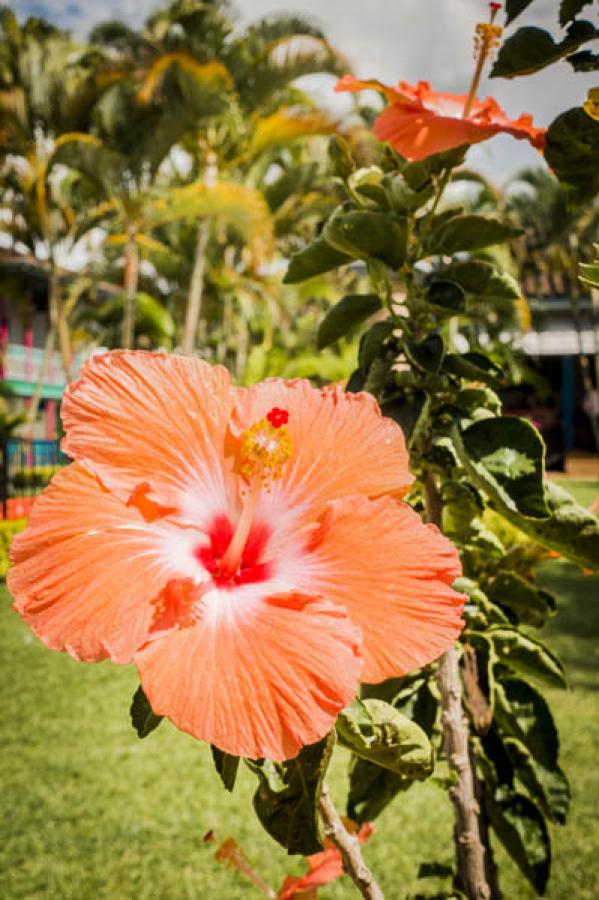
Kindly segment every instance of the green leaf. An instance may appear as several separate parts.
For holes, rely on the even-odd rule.
[[[136,730],[139,738],[144,738],[157,728],[164,717],[155,714],[152,710],[151,706],[140,684],[133,697],[130,709],[130,715],[133,728]]]
[[[292,256],[286,273],[283,279],[284,283],[297,283],[337,268],[346,264],[351,261],[352,257],[335,249],[322,238],[317,238],[298,253]]]
[[[455,590],[461,593],[466,593],[470,602],[466,604],[465,612],[469,617],[469,621],[473,619],[477,612],[482,614],[484,621],[483,625],[502,624],[509,624],[509,620],[500,608],[491,602],[475,581],[463,576],[454,581],[453,586]],[[476,610],[471,610],[473,606]]]
[[[463,312],[465,308],[465,292],[459,284],[448,280],[435,280],[429,288],[426,295],[427,302],[436,308],[440,312],[451,315],[455,315]]]
[[[577,50],[581,44],[593,39],[596,35],[596,28],[588,21],[575,21],[569,27],[565,38],[557,44],[547,30],[533,26],[522,27],[507,39],[501,47],[491,73],[491,77],[502,77],[511,78],[536,72]]]
[[[356,168],[356,164],[353,158],[349,144],[346,139],[339,135],[335,135],[330,138],[328,146],[328,155],[333,172],[344,180],[346,180]]]
[[[386,341],[393,331],[394,327],[394,322],[390,319],[375,322],[367,332],[363,336],[360,343],[359,354],[359,361],[360,369],[365,373],[367,373],[375,359],[381,356]]]
[[[413,363],[425,372],[438,373],[442,365],[445,352],[445,347],[444,342],[440,335],[436,334],[431,334],[424,340],[420,342],[406,341],[404,346],[406,353]]]
[[[345,388],[346,392],[357,393],[364,390],[365,378],[363,371],[359,368],[353,371],[348,380]]]
[[[401,712],[420,727],[428,737],[432,739],[440,708],[439,698],[430,687],[434,683],[430,677],[418,680],[416,689],[404,697],[401,693],[394,699],[393,704]]]
[[[543,696],[529,683],[518,678],[503,679],[496,687],[495,718],[503,737],[509,736],[516,738],[524,743],[534,758],[546,768],[553,770],[558,766],[559,740],[556,727],[549,707]]]
[[[550,508],[546,505],[543,480],[545,449],[541,436],[528,420],[510,416],[483,419],[473,424],[460,434],[455,428],[452,434],[457,454],[462,464],[474,482],[489,495],[492,501],[514,513],[533,518],[544,518],[550,516]]]
[[[565,59],[571,66],[575,72],[594,72],[599,70],[599,53],[594,53],[589,50],[582,50],[570,55]]]
[[[499,661],[503,664],[517,673],[531,676],[553,687],[566,688],[566,683],[562,664],[559,660],[546,646],[521,632],[506,626],[494,626],[486,633],[492,640]]]
[[[405,214],[421,207],[431,198],[434,193],[435,188],[427,171],[423,171],[423,178],[411,179],[409,167],[404,173],[395,173],[384,176],[382,184],[385,189],[389,205],[396,213]]]
[[[368,392],[378,399],[383,392],[385,388],[390,369],[390,362],[380,358],[375,358],[371,364],[364,382],[364,391]]]
[[[498,395],[491,389],[486,387],[484,388],[464,388],[458,394],[455,401],[455,406],[461,417],[475,421],[481,418],[488,417],[488,413],[494,416],[500,415],[501,411],[501,401]]]
[[[231,793],[234,787],[237,775],[240,758],[229,754],[212,745],[211,748],[214,764],[216,769],[226,790]]]
[[[426,394],[421,391],[416,391],[408,397],[381,401],[381,409],[384,415],[394,420],[401,428],[410,447],[413,437],[418,434],[420,425],[425,421],[429,402]]]
[[[419,166],[423,168],[427,176],[438,176],[447,169],[453,169],[459,167],[464,162],[469,148],[469,144],[464,144],[448,150],[433,154],[418,162],[409,163],[404,169],[403,174],[412,185],[414,181],[414,175],[412,174]]]
[[[452,218],[433,229],[426,242],[426,250],[428,254],[438,254],[451,255],[460,251],[476,250],[500,243],[519,236],[523,233],[521,229],[510,224],[491,217],[472,214],[462,214]]]
[[[565,824],[570,804],[570,791],[567,778],[559,767],[548,769],[536,761],[524,743],[516,738],[507,737],[504,741],[504,745],[515,771],[516,775],[533,800],[538,803],[545,815],[560,824]]]
[[[559,22],[561,26],[564,26],[578,15],[586,5],[593,3],[593,0],[561,0],[559,12]]]
[[[445,482],[442,489],[443,509],[443,532],[449,535],[461,536],[468,532],[472,519],[481,515],[484,510],[484,503],[479,492],[471,485],[466,482],[453,480]]]
[[[532,582],[515,572],[502,571],[498,573],[488,589],[489,598],[510,613],[517,623],[527,624],[537,628],[543,625],[548,615],[552,615],[556,608],[556,601],[554,596],[549,592],[539,588]]]
[[[491,263],[483,260],[472,259],[454,263],[438,273],[438,277],[457,284],[468,294],[477,297],[505,299],[517,299],[522,295],[517,281],[509,273],[497,271],[496,267]]]
[[[357,755],[390,771],[412,780],[423,780],[431,775],[434,763],[432,747],[428,738],[419,726],[383,700],[369,698],[363,701],[358,699],[350,706],[341,712],[337,719],[336,726],[339,741]]]
[[[317,342],[318,349],[322,349],[345,335],[353,328],[371,316],[381,308],[381,302],[377,294],[352,294],[344,297],[328,310],[318,329]]]
[[[402,265],[405,259],[407,240],[407,232],[405,220],[400,220],[395,216],[388,213],[362,210],[345,211],[341,209],[332,216],[324,226],[323,236],[328,243],[338,251],[360,259],[374,257],[381,260],[396,269]]]
[[[599,288],[599,263],[593,264],[579,264],[580,280],[584,283],[592,287]]]
[[[359,757],[353,756],[350,763],[349,789],[347,807],[347,814],[350,819],[360,824],[364,822],[373,821],[395,797],[401,791],[406,791],[413,783],[412,779],[401,776]]]
[[[560,181],[577,189],[580,198],[589,199],[599,190],[599,168],[596,163],[599,156],[599,122],[594,120],[580,107],[575,107],[564,112],[551,123],[546,136],[545,157],[549,166]]]
[[[562,488],[553,481],[546,481],[545,486],[545,498],[552,518],[542,520],[516,517],[512,508],[500,503],[494,504],[499,513],[531,537],[543,545],[560,553],[568,559],[582,566],[595,570],[599,569],[599,520],[588,510],[579,504]]]
[[[503,788],[494,793],[485,780],[485,805],[491,825],[497,836],[522,873],[540,894],[544,893],[549,875],[551,862],[551,847],[547,827],[543,816],[534,803],[523,795]]]
[[[532,0],[506,0],[505,6],[506,14],[506,25],[510,24],[514,19],[518,16],[531,4]]]
[[[258,776],[259,784],[253,799],[254,810],[266,831],[291,854],[311,855],[322,849],[319,827],[318,806],[324,780],[335,742],[335,736],[333,732],[317,743],[304,747],[296,758],[277,765],[267,760],[247,763]]]
[[[503,380],[503,374],[500,368],[484,355],[476,352],[468,352],[463,354],[447,354],[444,359],[443,370],[451,374],[455,374],[467,379],[485,382],[493,386],[499,386]]]

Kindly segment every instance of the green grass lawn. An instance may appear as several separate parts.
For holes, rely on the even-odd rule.
[[[146,740],[139,741],[129,725],[128,706],[137,682],[134,670],[107,664],[85,665],[45,649],[10,610],[3,590],[0,630],[2,702],[1,738],[3,751],[0,785],[4,813],[0,822],[0,899],[47,898],[54,900],[179,900],[259,898],[256,888],[213,861],[213,846],[203,843],[202,836],[212,828],[219,839],[234,835],[262,875],[277,888],[286,874],[302,870],[301,861],[291,859],[261,831],[250,808],[254,777],[244,770],[231,797],[219,785],[206,749],[165,723]],[[595,900],[599,895],[599,828],[597,809],[599,789],[599,578],[583,578],[575,567],[557,560],[543,565],[538,578],[560,593],[560,609],[545,631],[552,646],[564,659],[571,687],[567,692],[551,691],[549,696],[562,737],[562,763],[572,782],[573,804],[569,824],[553,830],[555,854],[552,878],[547,896],[552,900]],[[430,781],[401,796],[378,820],[378,829],[365,851],[389,900],[399,900],[418,888],[414,877],[421,860],[451,861],[451,813],[444,793]],[[500,854],[506,900],[524,900],[535,896]],[[322,891],[323,900],[356,897],[353,886],[345,879]],[[336,793],[342,792],[346,757],[340,752],[330,779]]]

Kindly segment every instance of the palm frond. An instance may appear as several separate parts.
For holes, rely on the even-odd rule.
[[[259,192],[243,185],[231,182],[220,182],[212,186],[197,182],[169,192],[168,196],[155,199],[152,211],[148,210],[148,217],[156,227],[178,220],[196,221],[200,219],[212,218],[234,229],[248,245],[257,261],[261,259],[272,252],[273,240],[273,224],[270,212],[263,195]]]
[[[250,45],[259,43],[263,46],[287,38],[291,35],[302,35],[320,39],[324,39],[324,33],[307,18],[291,14],[279,14],[267,16],[251,24],[240,38],[240,42],[248,43]]]
[[[137,97],[140,103],[148,104],[155,98],[166,72],[173,67],[177,67],[191,77],[198,87],[203,90],[220,91],[231,89],[232,83],[232,78],[226,67],[216,59],[204,64],[198,62],[191,54],[181,50],[176,52],[164,53],[156,58],[145,74],[140,88],[137,93]]]
[[[257,119],[256,126],[248,150],[248,155],[253,156],[283,144],[287,144],[297,139],[318,135],[326,135],[334,133],[337,129],[337,122],[324,112],[318,110],[308,111],[300,111],[287,108],[282,108],[268,117]]]

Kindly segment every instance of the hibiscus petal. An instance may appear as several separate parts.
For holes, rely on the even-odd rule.
[[[335,92],[357,92],[368,89],[373,89],[384,95],[389,102],[394,102],[401,99],[406,99],[402,91],[382,83],[375,79],[361,80],[350,75],[346,75],[339,79],[334,88]]]
[[[382,415],[377,403],[369,393],[345,393],[339,385],[317,390],[304,380],[286,381],[279,379],[269,379],[240,392],[231,427],[240,432],[263,417],[275,406],[289,411],[288,427],[292,443],[292,454],[283,471],[282,477],[273,486],[271,495],[263,498],[267,518],[270,505],[276,507],[280,497],[291,506],[299,507],[303,504],[320,513],[326,501],[357,493],[375,496],[388,493],[403,497],[413,480],[408,470],[408,456],[403,433],[396,423]]]
[[[313,589],[346,608],[350,618],[363,630],[364,682],[375,683],[407,673],[434,660],[451,647],[463,627],[461,616],[464,598],[449,586],[461,572],[457,551],[435,526],[425,525],[411,507],[387,497],[374,500],[356,497],[333,502],[328,508],[319,531],[314,537]]]
[[[466,144],[473,144],[486,140],[500,129],[487,125],[480,125],[465,119],[442,116],[434,112],[415,106],[406,106],[400,103],[396,103],[387,107],[375,120],[373,130],[376,137],[381,141],[388,141],[404,157],[414,160],[421,160],[434,153],[439,153]]]
[[[167,507],[173,506],[200,517],[200,510],[207,516],[222,508],[227,479],[223,466],[223,449],[226,430],[234,397],[226,369],[193,358],[156,353],[116,351],[93,357],[84,367],[78,381],[68,387],[62,406],[62,415],[66,433],[62,449],[93,472],[126,503],[143,486],[149,489],[143,494]]]
[[[170,576],[165,556],[166,534],[145,522],[137,510],[126,507],[98,483],[97,479],[77,463],[61,471],[35,503],[27,529],[14,539],[11,549],[12,566],[7,577],[8,587],[15,599],[14,607],[37,635],[52,649],[67,651],[77,659],[96,662],[108,656],[115,662],[130,662],[133,653],[145,642],[154,614],[151,602]]]
[[[354,698],[362,664],[359,650],[360,634],[340,608],[317,597],[294,593],[261,597],[255,589],[248,587],[230,591],[213,591],[205,595],[199,620],[189,627],[176,629],[150,643],[134,656],[143,687],[155,713],[169,717],[177,727],[234,755],[279,760],[294,757],[302,747],[321,739],[334,724],[338,712]]]

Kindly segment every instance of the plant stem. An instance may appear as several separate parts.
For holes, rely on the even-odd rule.
[[[344,871],[348,874],[365,900],[384,900],[383,894],[362,856],[361,846],[357,838],[346,829],[334,804],[329,792],[328,787],[324,784],[320,800],[320,811],[326,837],[330,839],[341,853]]]
[[[462,704],[462,687],[460,677],[457,652],[454,646],[442,656],[438,666],[436,678],[441,697],[443,738],[445,752],[451,772],[455,774],[457,781],[450,789],[449,793],[454,807],[456,852],[461,886],[469,900],[489,900],[491,893],[486,877],[485,862],[485,848],[481,840],[476,776],[470,752],[469,731]],[[441,526],[442,503],[434,477],[427,472],[423,481],[428,522]]]

